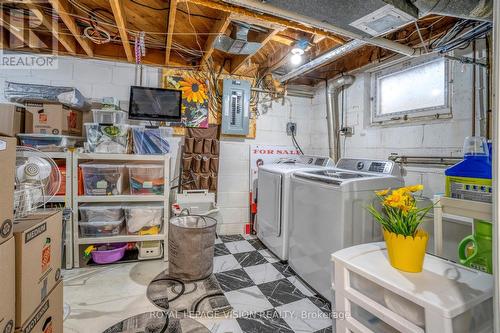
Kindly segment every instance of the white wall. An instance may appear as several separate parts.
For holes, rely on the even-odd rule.
[[[0,101],[4,98],[3,90],[5,81],[20,83],[43,84],[47,85],[76,87],[86,98],[96,98],[113,96],[118,98],[123,102],[121,106],[126,110],[128,109],[128,101],[131,85],[136,85],[136,66],[131,64],[124,63],[66,57],[58,57],[58,69],[33,70],[27,69],[2,69],[0,72]],[[143,75],[143,86],[158,87],[160,83],[160,77],[161,73],[159,68],[144,66]]]
[[[242,232],[244,225],[249,222],[249,180],[250,176],[249,172],[250,146],[254,144],[270,144],[288,146],[292,146],[291,138],[286,135],[286,123],[290,121],[297,123],[297,140],[305,153],[311,154],[315,152],[311,145],[314,129],[312,125],[316,114],[316,107],[311,99],[292,97],[287,97],[283,105],[282,100],[258,106],[260,114],[257,120],[257,132],[256,139],[238,139],[225,137],[221,137],[220,166],[218,189],[218,201],[225,223],[230,223],[223,231],[227,233]]]

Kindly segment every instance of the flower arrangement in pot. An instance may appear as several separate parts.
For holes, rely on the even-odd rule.
[[[409,272],[421,272],[427,244],[429,236],[420,226],[427,214],[433,207],[433,205],[419,209],[413,193],[423,191],[423,185],[415,185],[391,190],[389,189],[376,192],[376,195],[379,202],[368,207],[368,211],[383,228],[384,239],[386,243],[390,262],[392,266],[402,271]]]

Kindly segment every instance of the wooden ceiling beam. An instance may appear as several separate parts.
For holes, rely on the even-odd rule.
[[[231,63],[231,68],[230,73],[233,74],[239,70],[244,64],[252,58],[252,56],[258,52],[258,50],[256,50],[256,52],[252,54],[248,55],[236,55],[238,56],[232,58]],[[273,30],[266,35],[260,40],[257,41],[261,43],[260,49],[266,45],[273,37],[274,36],[282,30],[275,29],[277,30]]]
[[[69,13],[71,13],[71,8],[67,0],[48,0],[52,6],[54,10],[59,16],[70,31],[73,36],[83,49],[88,56],[93,57],[93,48],[90,41],[82,36],[79,28],[76,23],[74,19]]]
[[[23,45],[27,45],[31,48],[36,49],[44,48],[45,44],[41,41],[39,37],[29,30],[24,26],[24,21],[22,24],[18,24],[15,19],[12,19],[12,16],[6,16],[6,10],[2,10],[0,14],[0,26],[7,30],[11,35],[16,37]],[[24,15],[22,15],[16,19],[24,20]]]
[[[126,14],[123,8],[121,0],[109,0],[116,24],[118,28],[120,36],[127,59],[128,62],[134,62],[134,57],[131,46],[129,41],[127,29],[126,27],[127,23]]]
[[[165,65],[168,65],[170,60],[170,56],[173,38],[174,28],[175,24],[175,20],[178,0],[170,0],[169,11],[168,16],[167,35],[166,44],[165,61]]]
[[[267,14],[253,12],[241,7],[219,1],[207,0],[183,0],[194,4],[226,12],[230,12],[234,15],[237,14],[245,18],[253,18],[265,23],[270,23],[297,30],[313,34],[325,36],[335,41],[340,44],[344,44],[345,40],[342,38],[329,32],[316,28],[312,27]]]
[[[205,48],[201,64],[203,66],[211,56],[214,50],[214,44],[217,37],[225,32],[231,22],[231,14],[227,12],[224,12],[219,19],[214,25],[210,32],[210,33],[205,44]]]
[[[60,34],[59,30],[60,28],[58,22],[48,15],[42,12],[36,5],[36,0],[24,0],[27,7],[40,21],[42,25],[52,33],[52,34],[63,46],[71,55],[76,55],[76,43],[74,39],[70,36],[65,34]]]
[[[278,35],[273,36],[272,39],[274,41],[284,45],[289,46],[294,45],[296,42],[296,40],[290,37],[276,34]]]

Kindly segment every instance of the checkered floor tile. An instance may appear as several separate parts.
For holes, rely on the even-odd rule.
[[[236,323],[232,322],[231,325],[238,325],[239,329],[232,330],[247,333],[271,332],[276,333],[328,333],[332,332],[332,322],[330,318],[331,308],[330,304],[318,295],[304,283],[287,264],[281,262],[254,236],[231,235],[229,236],[220,236],[217,240],[215,247],[214,270],[217,279],[236,315]]]

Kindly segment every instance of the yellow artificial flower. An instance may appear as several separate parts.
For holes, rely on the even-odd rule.
[[[190,77],[184,77],[184,81],[180,81],[180,89],[183,93],[183,97],[189,102],[194,102],[199,104],[203,104],[208,97],[207,96],[206,85],[202,82],[201,82],[194,78]]]
[[[385,190],[376,191],[375,193],[379,196],[386,196],[389,192],[390,190],[389,189],[385,189]]]

